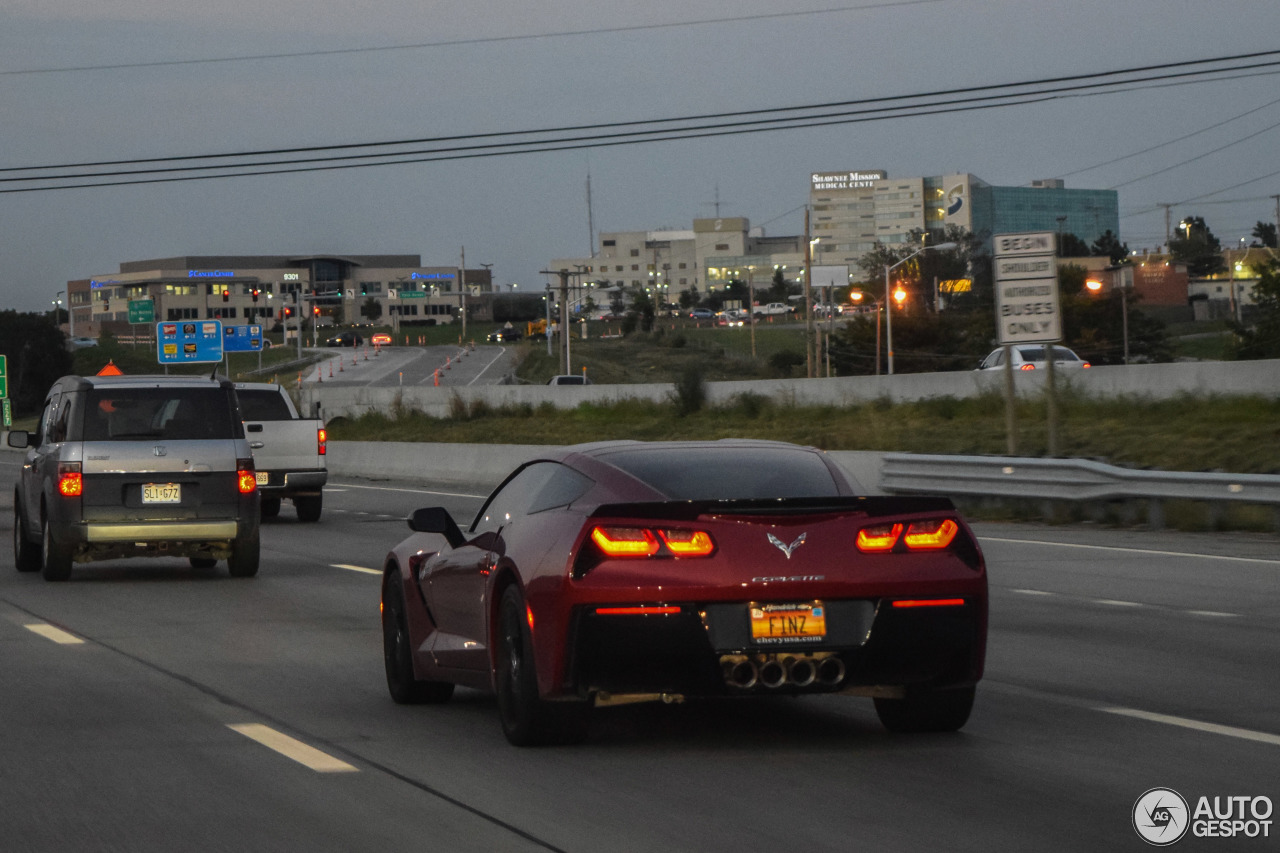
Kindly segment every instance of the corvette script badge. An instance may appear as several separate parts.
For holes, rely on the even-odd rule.
[[[767,534],[768,541],[784,553],[789,561],[794,550],[805,542],[807,534],[803,533],[789,545],[786,544],[772,534]]]

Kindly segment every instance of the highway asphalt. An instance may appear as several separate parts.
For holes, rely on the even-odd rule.
[[[401,707],[390,702],[383,679],[378,610],[379,569],[386,550],[408,532],[403,518],[415,507],[440,504],[467,519],[482,499],[481,487],[432,492],[430,484],[337,477],[318,525],[299,524],[289,507],[263,527],[262,572],[246,581],[170,559],[77,565],[69,582],[56,585],[14,570],[8,547],[0,555],[0,848],[6,851],[278,851],[431,850],[697,851],[1146,850],[1132,825],[1134,802],[1149,789],[1168,786],[1194,806],[1200,796],[1280,796],[1280,685],[1275,666],[1280,640],[1280,551],[1273,536],[1187,534],[1084,527],[977,525],[991,573],[991,629],[987,670],[969,725],[952,735],[892,736],[878,724],[870,700],[841,697],[630,706],[599,711],[585,745],[518,750],[505,743],[491,696],[461,689],[448,706]],[[1268,837],[1227,841],[1186,835],[1176,850],[1277,850],[1275,826]],[[0,481],[13,482],[21,457],[2,454]],[[11,516],[12,491],[6,487],[0,511]]]

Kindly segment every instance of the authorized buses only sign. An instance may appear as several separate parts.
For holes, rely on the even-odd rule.
[[[1051,232],[1000,234],[994,237],[995,282],[998,344],[1039,343],[1055,342],[1062,339],[1055,233]]]

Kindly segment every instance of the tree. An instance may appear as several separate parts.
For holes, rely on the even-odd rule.
[[[934,281],[968,278],[974,280],[970,293],[950,300],[950,307],[961,309],[990,304],[989,262],[985,262],[985,252],[982,238],[959,226],[947,225],[940,234],[932,236],[931,244],[954,243],[956,248],[917,253],[924,244],[925,232],[918,229],[911,233],[909,242],[900,249],[893,249],[880,243],[857,261],[863,280],[873,291],[883,292],[885,268],[910,257],[910,261],[892,272],[893,281],[904,284],[909,303],[930,311],[934,309],[933,292]]]
[[[65,336],[51,321],[48,313],[19,313],[12,310],[0,311],[0,354],[7,356],[7,384],[15,415],[24,416],[40,412],[45,393],[57,379],[72,372],[72,358],[67,350]]]
[[[361,315],[368,319],[371,323],[376,321],[381,318],[383,310],[381,303],[376,297],[369,296],[362,305],[360,311]]]
[[[1059,257],[1086,257],[1095,254],[1084,240],[1073,233],[1067,232],[1059,236],[1057,253]]]
[[[1253,229],[1252,234],[1254,241],[1252,245],[1255,247],[1262,247],[1277,248],[1277,226],[1273,223],[1258,221]]]
[[[990,351],[995,333],[994,312],[986,311],[926,313],[920,312],[899,314],[895,309],[894,326],[895,373],[905,373],[971,369]],[[830,342],[833,368],[841,375],[867,375],[876,372],[876,317],[859,316],[837,331]],[[881,370],[887,369],[887,362],[882,351]],[[886,346],[882,335],[880,347]]]
[[[1239,338],[1233,355],[1236,359],[1280,358],[1280,261],[1272,259],[1259,270],[1259,279],[1252,289],[1256,321],[1252,327],[1235,326],[1235,330]]]
[[[1098,257],[1104,256],[1109,258],[1112,264],[1118,264],[1126,260],[1129,256],[1129,249],[1127,244],[1121,243],[1118,237],[1108,229],[1094,242],[1091,248],[1091,255]]]
[[[1201,217],[1190,217],[1179,223],[1178,236],[1171,238],[1169,242],[1169,252],[1174,259],[1187,265],[1189,275],[1193,277],[1204,277],[1224,271],[1226,267],[1221,254],[1220,242]]]
[[[764,302],[781,302],[786,303],[791,293],[791,285],[787,282],[783,269],[779,268],[774,270],[770,285],[763,299],[758,300]]]

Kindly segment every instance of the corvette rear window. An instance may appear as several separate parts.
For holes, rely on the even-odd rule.
[[[808,451],[772,448],[702,447],[653,450],[626,450],[609,453],[603,459],[632,475],[674,500],[736,500],[801,497],[825,497],[839,495],[838,488],[829,470],[820,457]]]

